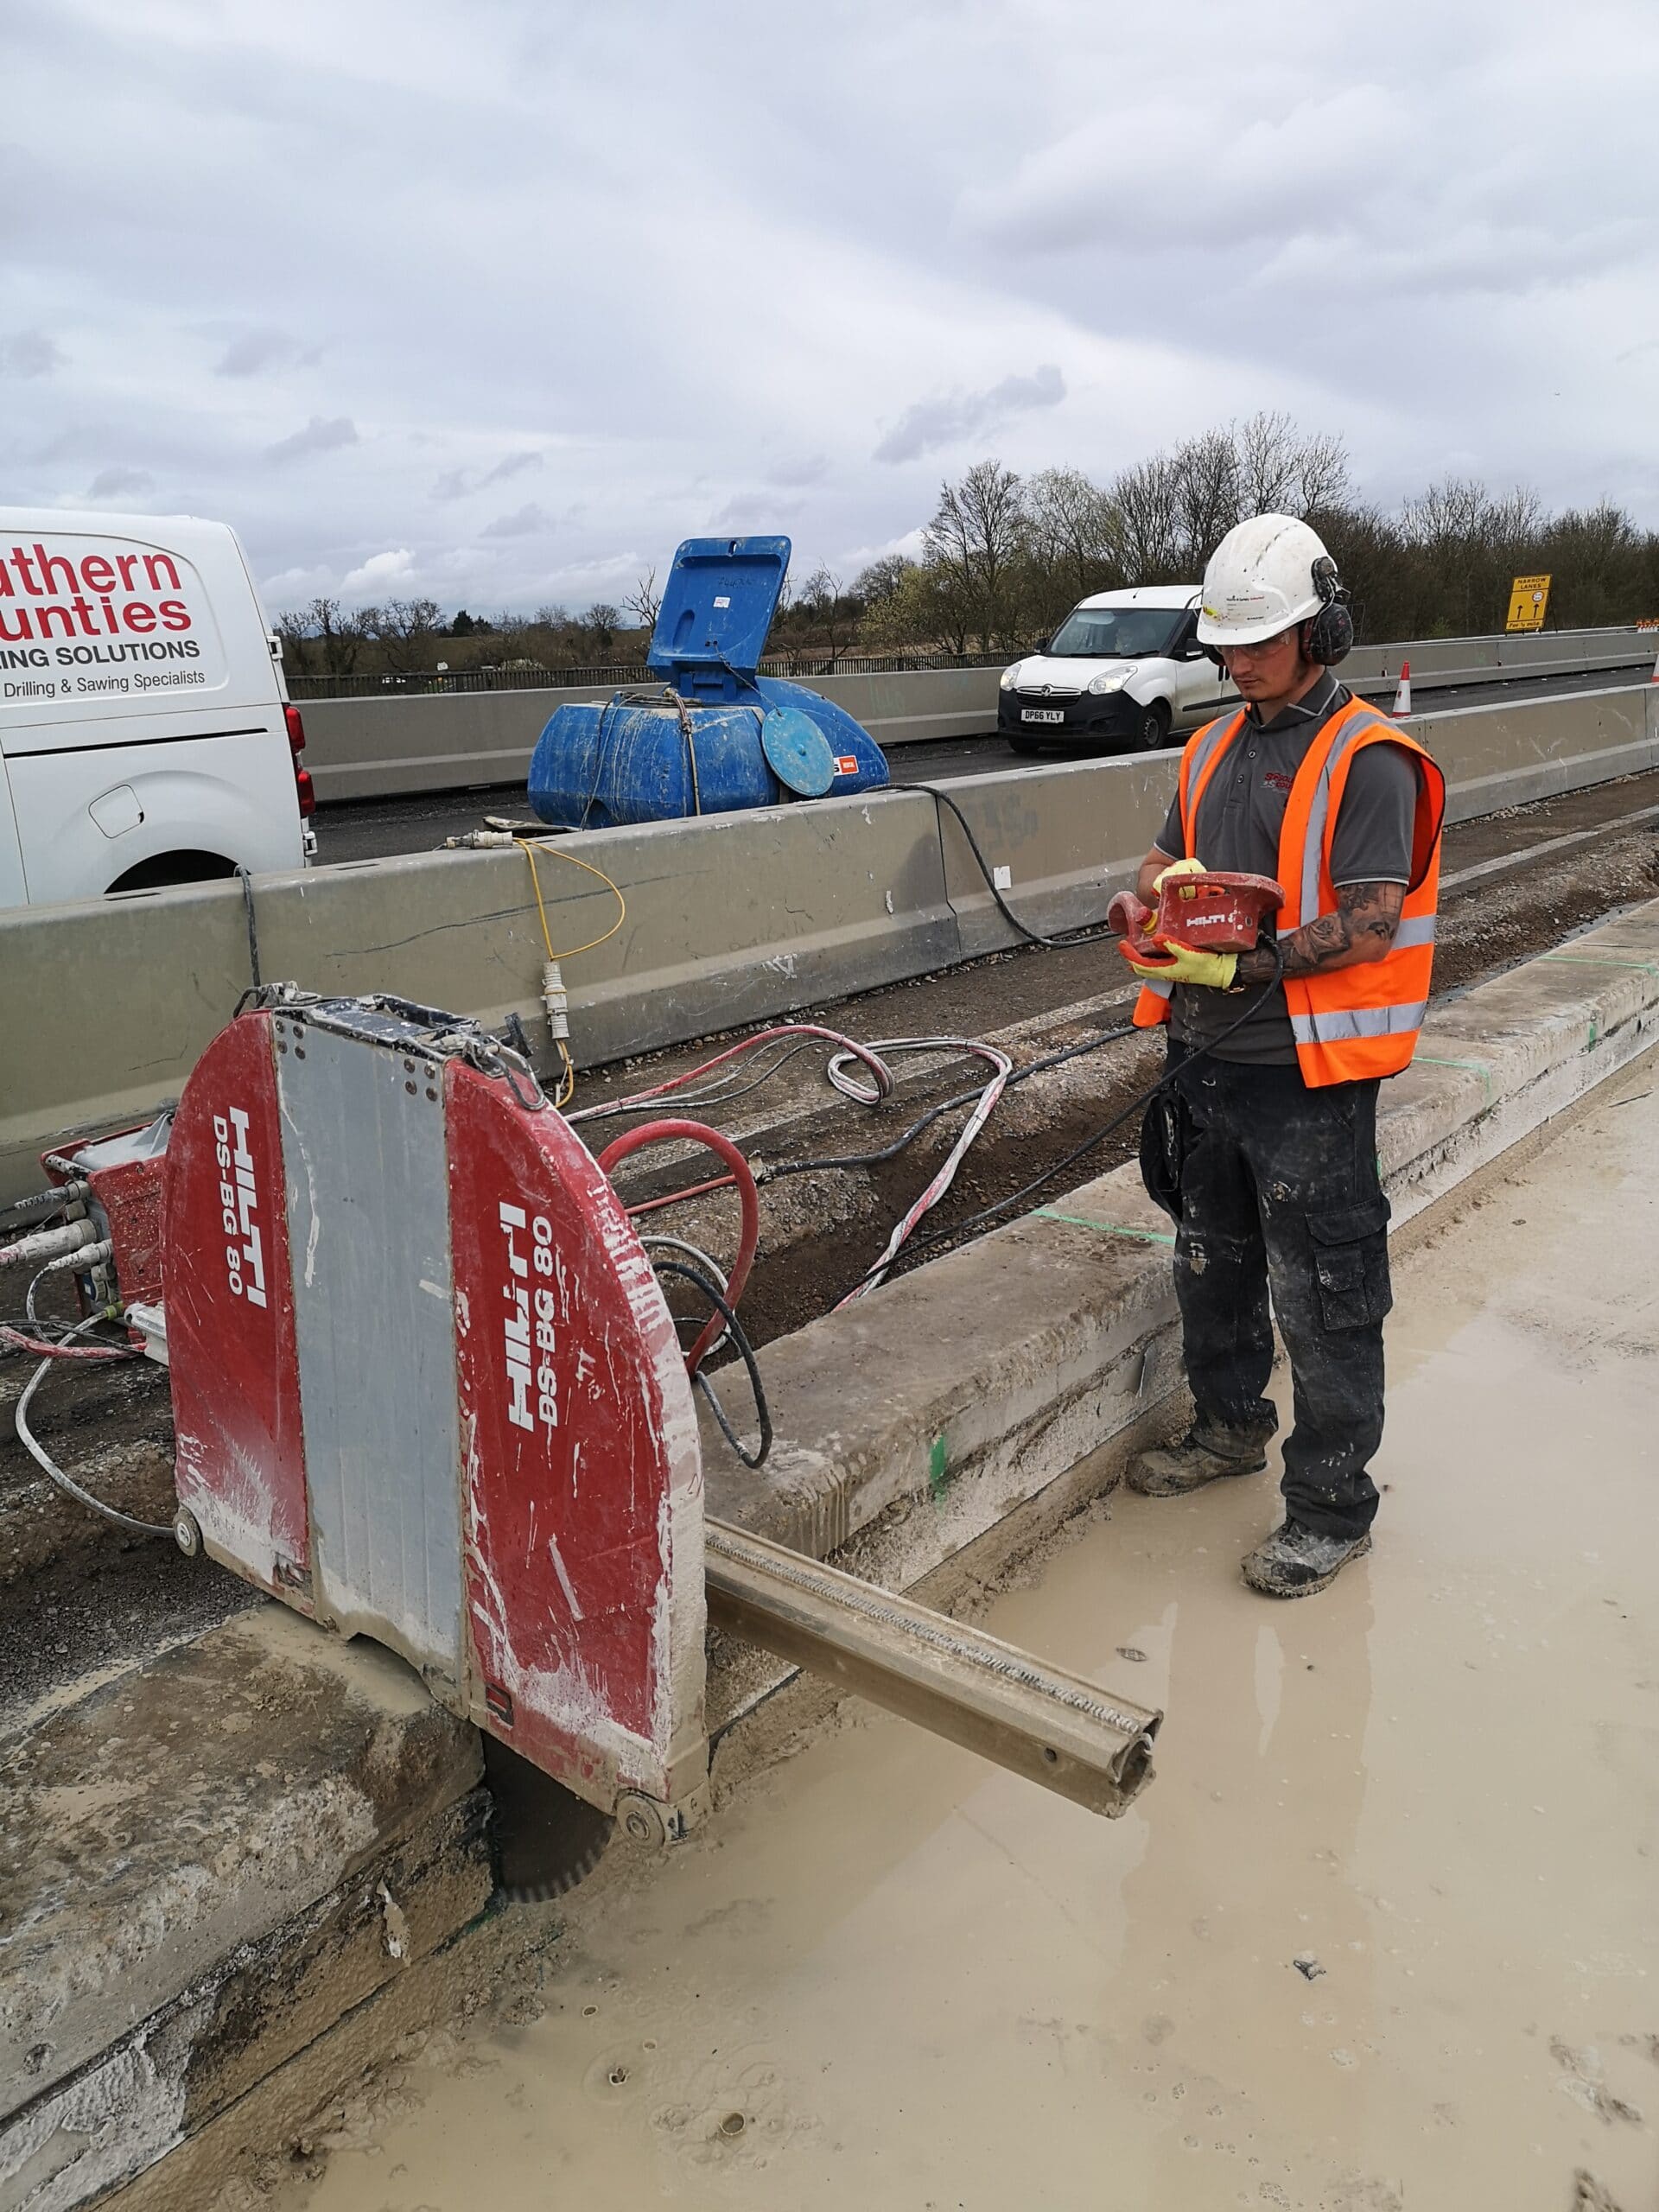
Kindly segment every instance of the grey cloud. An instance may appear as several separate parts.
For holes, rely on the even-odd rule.
[[[39,330],[28,330],[0,340],[0,374],[25,378],[48,376],[65,365],[66,356],[54,340]]]
[[[466,497],[529,470],[539,470],[543,465],[543,455],[535,449],[523,449],[510,453],[486,470],[461,467],[444,473],[433,485],[431,496],[441,500],[452,500]]]
[[[484,538],[505,538],[548,531],[556,527],[555,518],[538,505],[530,502],[514,512],[499,517],[482,529],[479,534]]]
[[[89,499],[99,499],[147,494],[154,487],[154,479],[147,471],[116,465],[99,473],[90,486],[86,495]]]
[[[304,428],[267,448],[267,459],[273,461],[289,461],[313,453],[325,452],[358,442],[358,434],[352,420],[346,416],[327,419],[314,416]]]
[[[800,458],[781,461],[768,471],[766,478],[768,484],[787,488],[805,487],[821,482],[829,471],[828,458],[821,453]]]
[[[874,458],[893,465],[918,459],[928,451],[978,435],[1016,415],[1058,404],[1065,396],[1065,384],[1058,366],[1047,363],[1028,376],[1011,375],[984,391],[947,395],[913,404],[875,448]]]
[[[804,512],[805,503],[801,499],[779,499],[761,493],[735,494],[710,519],[710,526],[716,531],[737,531],[758,534],[774,534],[783,524],[792,522]]]
[[[232,340],[214,368],[216,375],[238,378],[253,376],[266,369],[294,363],[312,366],[320,358],[320,348],[304,349],[297,340],[278,328],[254,327],[242,333]]]

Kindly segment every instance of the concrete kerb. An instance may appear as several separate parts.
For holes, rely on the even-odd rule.
[[[1169,1264],[1170,1227],[1126,1166],[766,1348],[760,1357],[777,1437],[767,1467],[757,1475],[735,1466],[710,1426],[704,1432],[710,1512],[810,1552],[838,1550],[893,1513],[880,1550],[886,1573],[908,1587],[1029,1504],[1094,1452],[1099,1483],[1113,1481],[1123,1458],[1111,1449],[1179,1401],[1179,1360]],[[1444,1004],[1430,1015],[1417,1063],[1382,1089],[1378,1149],[1398,1227],[1659,1039],[1659,900]],[[739,1656],[710,1680],[711,1726],[726,1736],[791,1678],[786,1669]]]

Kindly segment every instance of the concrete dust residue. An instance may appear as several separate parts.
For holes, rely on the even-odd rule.
[[[576,1893],[537,1989],[462,2038],[435,2037],[321,2172],[271,2202],[325,2212],[526,2212],[559,2202],[597,2212],[651,2202],[798,2211],[1216,2212],[1239,2206],[1383,2212],[1445,2207],[1636,2208],[1653,2203],[1659,2094],[1659,1548],[1653,1544],[1659,1332],[1659,1072],[1650,1058],[1618,1079],[1528,1166],[1492,1178],[1400,1266],[1376,1553],[1319,1599],[1275,1606],[1243,1589],[1236,1560],[1275,1517],[1268,1476],[1166,1503],[1122,1495],[988,1617],[994,1631],[1168,1709],[1154,1783],[1125,1819],[1107,1824],[884,1717],[836,1727],[729,1807],[654,1875]]]

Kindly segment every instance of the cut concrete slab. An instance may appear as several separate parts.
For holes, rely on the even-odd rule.
[[[9,1746],[0,1867],[0,2207],[48,2212],[83,2203],[140,2170],[386,1979],[472,1918],[490,1895],[477,1734],[433,1705],[416,1675],[377,1647],[344,1643],[273,1605],[238,1618],[110,1683]]]

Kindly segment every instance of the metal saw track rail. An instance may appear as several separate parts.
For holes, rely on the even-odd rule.
[[[710,1616],[715,1624],[1109,1818],[1121,1815],[1152,1777],[1151,1750],[1163,1715],[1119,1698],[976,1629],[781,1546],[711,1518],[706,1525],[706,1573]]]

